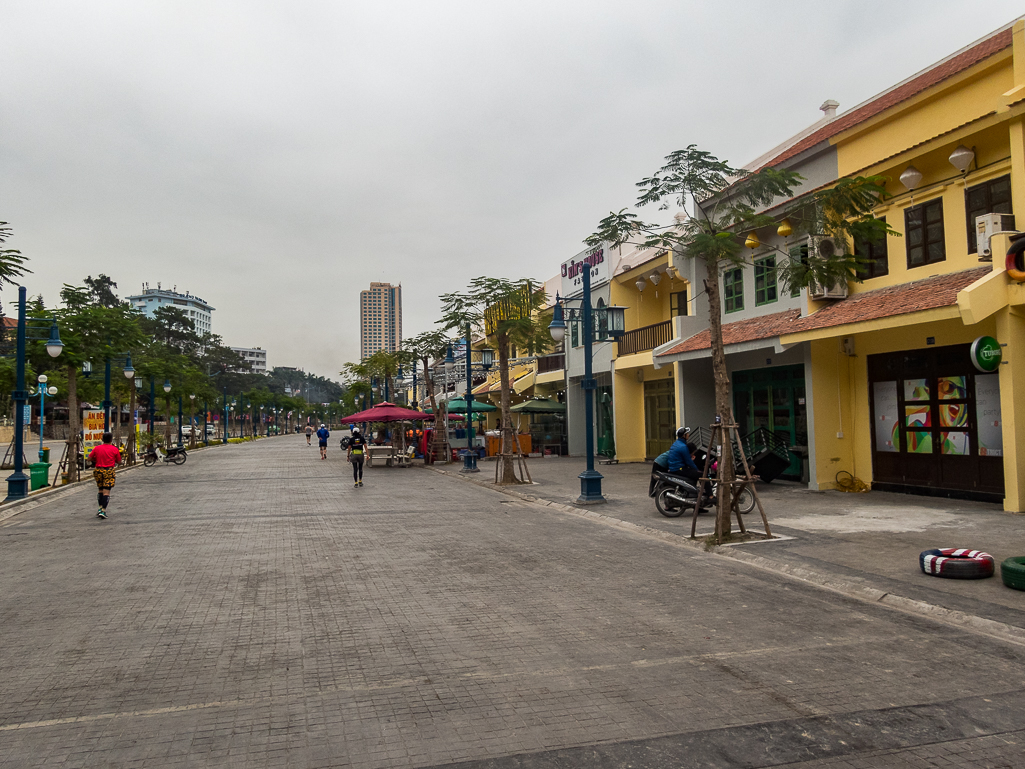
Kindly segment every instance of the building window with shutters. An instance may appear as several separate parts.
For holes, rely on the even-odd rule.
[[[756,306],[776,302],[778,297],[777,290],[777,278],[775,268],[775,256],[770,256],[754,261],[754,278]]]
[[[968,253],[978,253],[977,234],[975,225],[977,216],[989,213],[1013,214],[1011,196],[1010,174],[1000,177],[966,189],[965,195]]]
[[[865,260],[864,264],[860,264],[857,268],[860,275],[864,278],[874,278],[888,275],[888,261],[887,240],[885,235],[881,238],[872,242],[861,240],[855,241],[855,256]],[[885,217],[880,220],[885,222]]]
[[[744,309],[743,285],[743,270],[739,268],[724,272],[723,283],[724,309],[726,313],[740,311]]]
[[[909,269],[920,266],[941,262],[945,260],[945,248],[942,198],[933,200],[905,210],[905,235],[907,247],[907,265]]]

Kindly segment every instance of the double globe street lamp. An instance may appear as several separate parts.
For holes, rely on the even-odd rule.
[[[584,353],[584,376],[581,383],[585,398],[586,470],[578,476],[581,482],[581,493],[576,504],[596,504],[605,502],[601,484],[603,476],[594,469],[594,408],[593,399],[596,381],[593,375],[593,365],[592,346],[594,321],[596,317],[607,324],[608,335],[616,340],[625,333],[625,307],[611,306],[593,309],[591,303],[590,265],[584,264],[581,271],[583,292],[581,299],[567,300],[557,296],[552,321],[548,327],[554,341],[561,342],[564,338],[568,322],[582,324]],[[582,301],[579,308],[562,307],[566,301]]]
[[[37,379],[38,383],[38,394],[40,398],[40,415],[39,438],[39,448],[38,455],[40,463],[44,461],[44,450],[43,443],[44,439],[45,409],[45,395],[55,396],[58,392],[58,388],[54,386],[47,386],[48,377],[44,374],[40,374]]]

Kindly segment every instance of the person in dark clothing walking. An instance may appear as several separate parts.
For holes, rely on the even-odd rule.
[[[352,428],[352,435],[349,441],[347,456],[353,467],[354,488],[363,486],[363,467],[366,451],[366,442],[358,428]]]
[[[88,457],[94,464],[93,475],[98,487],[98,505],[97,518],[106,519],[106,511],[110,497],[110,493],[115,484],[116,468],[121,459],[121,451],[112,444],[113,436],[111,432],[105,432],[102,437],[103,442],[92,449]]]
[[[327,443],[330,433],[323,422],[317,432],[317,436],[319,441],[319,446],[322,460],[326,459],[326,453]]]

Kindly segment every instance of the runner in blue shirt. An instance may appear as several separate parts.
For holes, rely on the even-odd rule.
[[[326,459],[326,454],[327,442],[330,436],[329,432],[325,425],[321,424],[317,432],[321,456],[322,460]]]

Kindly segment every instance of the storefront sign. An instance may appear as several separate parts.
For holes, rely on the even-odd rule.
[[[104,430],[104,411],[100,410],[83,410],[82,415],[83,445],[87,450],[101,443]]]
[[[604,243],[599,246],[587,249],[561,264],[561,292],[563,297],[571,297],[582,293],[582,270],[590,268],[590,280],[592,289],[604,284],[610,280],[611,263],[611,254],[608,245]]]
[[[980,456],[1003,456],[1003,450],[999,380],[999,376],[995,374],[975,376],[976,419],[978,432],[978,452]]]
[[[995,371],[1001,362],[1002,354],[1001,347],[997,340],[988,336],[981,336],[971,344],[970,353],[971,360],[975,368],[984,373],[989,373]]]

